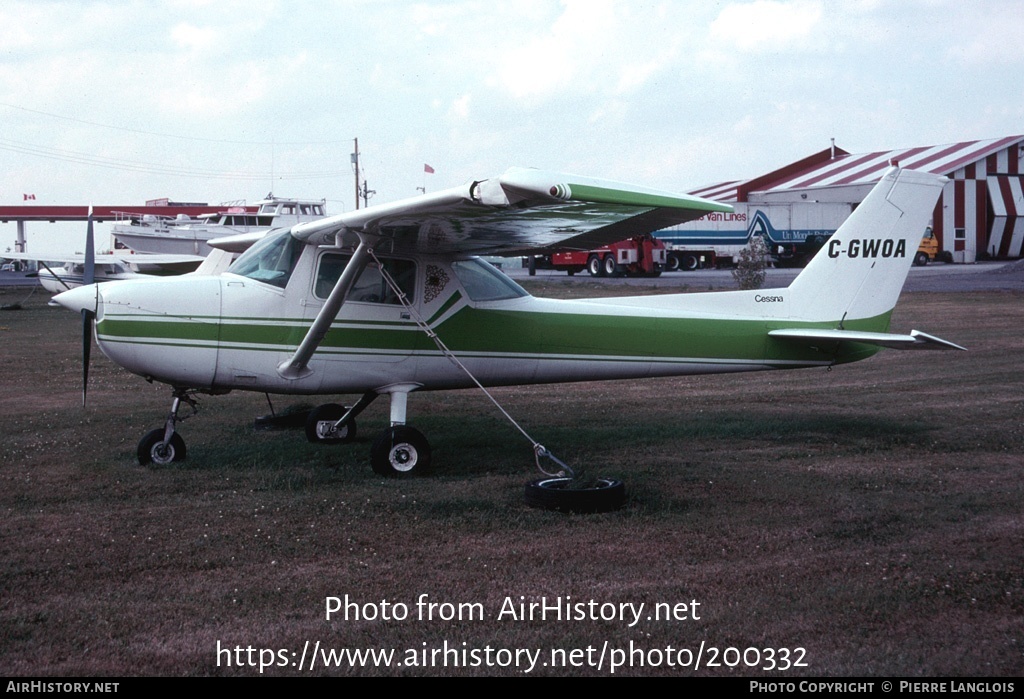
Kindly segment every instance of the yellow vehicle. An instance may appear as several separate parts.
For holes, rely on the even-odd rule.
[[[917,266],[923,266],[939,258],[939,245],[931,227],[927,227],[914,258],[914,264]]]

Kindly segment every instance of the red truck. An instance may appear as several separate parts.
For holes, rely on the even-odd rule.
[[[556,253],[550,256],[535,260],[536,267],[567,271],[570,276],[585,269],[593,276],[659,276],[666,265],[666,245],[649,234],[628,239],[593,250],[587,251]]]

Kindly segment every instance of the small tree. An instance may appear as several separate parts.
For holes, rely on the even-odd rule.
[[[740,251],[739,259],[732,273],[740,288],[746,290],[760,288],[764,283],[766,276],[768,250],[761,236],[752,236],[747,246]]]

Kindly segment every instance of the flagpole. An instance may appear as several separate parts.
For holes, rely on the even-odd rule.
[[[434,174],[435,171],[433,167],[428,164],[424,163],[423,169],[423,173],[422,178],[423,186],[417,189],[424,194],[426,193],[426,174]]]

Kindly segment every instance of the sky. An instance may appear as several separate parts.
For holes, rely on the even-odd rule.
[[[536,167],[682,191],[721,181],[754,177],[836,144],[853,153],[1024,134],[1024,54],[1013,39],[1024,35],[1024,6],[1017,0],[679,0],[659,2],[600,0],[430,1],[218,0],[117,1],[3,0],[0,11],[0,205],[20,205],[29,193],[37,204],[140,204],[155,198],[194,202],[256,201],[271,191],[280,196],[326,199],[331,214],[354,209],[353,140],[358,138],[361,164],[373,205],[500,174],[510,166]],[[29,224],[29,250],[65,248],[62,226]],[[14,245],[15,226],[0,224],[0,252]]]

